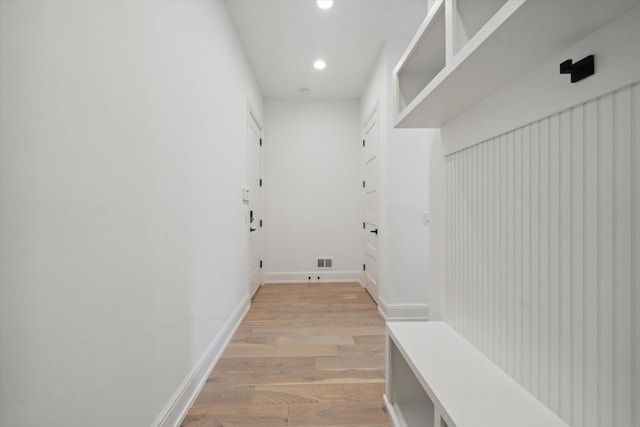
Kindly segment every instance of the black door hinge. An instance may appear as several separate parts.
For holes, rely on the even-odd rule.
[[[262,138],[260,138],[259,141],[259,146],[262,146],[263,144]]]
[[[263,221],[264,220],[260,219],[259,224],[260,228],[264,227],[263,226]]]
[[[261,179],[259,179],[259,186],[262,187],[263,185],[263,180]]]
[[[366,188],[366,181],[363,181],[363,188]]]
[[[364,230],[366,227],[366,223],[364,222],[362,224]]]
[[[363,147],[365,147],[366,144],[364,138],[362,142],[363,143]]]
[[[363,271],[366,271],[366,264],[363,264]]]
[[[264,261],[260,260],[259,267],[262,268],[263,268],[263,262]]]

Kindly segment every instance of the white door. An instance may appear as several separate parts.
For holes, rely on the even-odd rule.
[[[363,162],[364,178],[363,182],[364,194],[364,218],[363,222],[364,244],[363,274],[365,287],[376,302],[378,301],[378,226],[379,194],[378,190],[379,174],[379,135],[378,112],[376,107],[365,124],[363,144]]]
[[[253,295],[261,283],[262,277],[261,272],[263,260],[263,251],[262,242],[263,238],[262,227],[263,223],[262,216],[262,126],[250,107],[248,121],[248,181],[249,199],[248,203],[249,211],[249,260],[250,294]]]

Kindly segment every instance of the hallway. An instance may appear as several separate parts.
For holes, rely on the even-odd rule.
[[[384,323],[368,293],[359,284],[273,285],[261,286],[254,297],[251,307],[183,423],[182,427],[249,426],[285,425],[292,426],[390,426],[382,400],[384,389]]]
[[[0,426],[18,427],[375,426],[436,424],[477,427],[479,412],[489,414],[490,426],[509,411],[518,417],[502,427],[550,426],[518,411],[510,392],[486,394],[487,385],[500,377],[537,401],[529,403],[572,427],[640,427],[640,54],[640,0],[126,0],[0,0]],[[420,323],[443,322],[460,347],[445,347]],[[385,320],[390,333],[402,321],[394,347],[385,345]],[[467,380],[489,370],[486,381]],[[428,358],[440,356],[447,370]],[[451,371],[465,382],[453,384]]]

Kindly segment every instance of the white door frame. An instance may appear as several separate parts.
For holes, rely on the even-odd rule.
[[[262,223],[264,208],[264,203],[262,187],[263,162],[262,147],[263,126],[258,114],[249,101],[248,103],[247,124],[247,187],[249,191],[247,207],[248,256],[249,282],[249,292],[252,297],[263,281],[262,272],[264,256],[264,236]]]
[[[379,99],[362,124],[363,134],[363,196],[364,200],[363,211],[363,268],[362,275],[364,287],[378,304],[379,295],[379,235],[380,207],[379,198],[380,190],[379,186],[380,178],[380,146]],[[373,190],[376,194],[373,206],[367,206],[367,195]],[[373,143],[366,144],[367,140],[371,141],[369,133],[375,125],[377,134]],[[373,171],[374,176],[367,176],[367,164],[375,160]],[[372,157],[369,148],[375,150]]]

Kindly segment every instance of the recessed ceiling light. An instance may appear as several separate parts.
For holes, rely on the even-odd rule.
[[[320,59],[319,59],[315,61],[313,65],[315,69],[320,70],[322,70],[326,68],[326,63],[324,60]]]
[[[331,8],[333,5],[333,0],[317,0],[317,5],[322,9],[326,9],[324,10]]]

